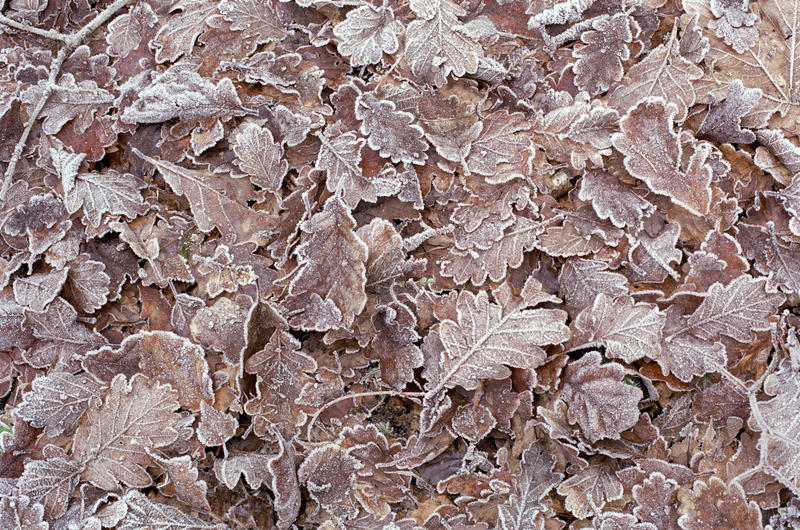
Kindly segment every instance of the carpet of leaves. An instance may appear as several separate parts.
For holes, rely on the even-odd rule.
[[[800,0],[248,0],[12,0],[0,3],[0,392],[3,405],[0,465],[0,526],[15,529],[197,529],[290,528],[710,530],[800,528]]]

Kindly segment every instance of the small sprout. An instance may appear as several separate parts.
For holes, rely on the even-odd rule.
[[[642,387],[642,383],[639,377],[635,375],[631,374],[626,374],[623,378],[623,383],[640,388]]]
[[[390,436],[393,434],[393,430],[388,422],[381,422],[377,424],[376,425],[376,429],[377,428],[379,432],[386,436]]]
[[[432,278],[422,277],[418,279],[418,282],[424,285],[432,285],[435,283],[435,279]]]

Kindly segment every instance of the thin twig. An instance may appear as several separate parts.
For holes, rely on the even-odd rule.
[[[378,396],[386,395],[390,396],[407,397],[421,397],[427,394],[424,392],[401,392],[389,390],[384,391],[375,391],[361,392],[343,395],[327,403],[317,410],[311,418],[306,430],[306,440],[311,441],[311,430],[314,424],[322,412],[334,405],[345,400],[363,397]]]
[[[28,32],[63,42],[64,46],[59,50],[58,54],[51,64],[48,78],[38,102],[30,114],[22,134],[14,148],[11,159],[5,172],[2,186],[0,190],[0,201],[4,200],[13,179],[17,164],[21,158],[33,127],[52,94],[57,88],[57,83],[64,61],[75,49],[83,43],[87,36],[97,29],[112,17],[123,7],[135,0],[116,0],[85,26],[75,33],[70,35],[42,30],[21,23],[17,23],[0,14],[0,23]]]
[[[12,28],[52,40],[56,40],[68,44],[70,36],[59,32],[55,30],[44,30],[12,19],[4,15],[0,14],[0,25],[4,25]]]

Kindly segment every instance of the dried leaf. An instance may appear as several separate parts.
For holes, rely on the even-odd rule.
[[[324,209],[300,225],[305,236],[296,251],[301,268],[290,284],[290,293],[295,294],[309,292],[317,294],[325,300],[329,299],[333,301],[341,312],[344,324],[349,326],[355,317],[364,309],[367,299],[365,292],[367,247],[352,230],[357,226],[349,210],[336,195],[326,201]]]
[[[355,116],[362,122],[360,128],[361,133],[367,137],[367,142],[370,148],[379,152],[380,157],[390,158],[393,163],[418,164],[423,164],[427,159],[426,151],[428,147],[427,143],[422,140],[424,133],[421,127],[415,124],[413,114],[397,110],[394,102],[387,100],[380,100],[370,93],[362,93],[355,99]]]
[[[657,358],[661,350],[660,346],[665,317],[654,305],[641,302],[635,304],[632,297],[626,296],[614,299],[603,293],[598,293],[591,308],[586,308],[577,317],[574,324],[576,332],[572,338],[572,343],[577,344],[597,342],[604,344],[607,357],[620,358],[629,364],[645,356]]]
[[[620,365],[614,362],[602,364],[601,354],[596,351],[589,351],[579,360],[568,365],[564,370],[561,397],[569,406],[567,418],[571,425],[577,423],[589,441],[595,442],[603,438],[619,439],[622,432],[634,426],[639,418],[638,402],[643,398],[641,389],[621,382],[627,371]]]
[[[77,461],[84,469],[82,477],[96,486],[109,491],[117,490],[120,482],[130,487],[139,488],[150,486],[152,479],[144,468],[150,461],[146,449],[166,446],[175,441],[178,435],[175,429],[179,416],[174,412],[179,406],[176,393],[167,385],[161,385],[140,374],[136,374],[129,381],[121,374],[112,379],[109,393],[101,406],[90,406],[85,421],[78,429],[75,435],[73,454]]]
[[[333,33],[340,41],[337,46],[339,53],[350,58],[350,63],[354,66],[376,64],[381,60],[383,52],[392,55],[399,50],[398,34],[402,31],[402,25],[394,19],[394,13],[388,2],[384,1],[380,8],[368,4],[349,11],[345,20],[333,27]]]
[[[117,528],[121,530],[133,530],[150,527],[169,529],[178,528],[190,530],[223,530],[226,525],[209,523],[187,514],[170,505],[152,501],[140,492],[133,490],[128,493],[122,498],[127,505],[127,512]]]
[[[615,147],[625,155],[624,163],[625,167],[631,175],[645,182],[653,192],[670,197],[675,203],[700,216],[708,213],[711,200],[711,191],[709,187],[712,175],[711,170],[705,163],[710,153],[710,147],[702,144],[697,145],[683,170],[682,148],[679,135],[672,130],[672,121],[676,112],[675,107],[658,98],[647,98],[631,109],[620,123],[621,132],[614,135],[612,141]]]
[[[145,183],[128,173],[121,174],[111,168],[104,173],[80,173],[70,188],[65,187],[65,207],[70,214],[75,213],[82,207],[86,218],[94,227],[100,227],[102,215],[107,213],[124,215],[130,218],[134,218],[145,213],[148,209],[142,198],[140,190],[145,187]]]
[[[54,372],[48,375],[37,378],[32,382],[32,390],[24,394],[22,403],[17,407],[16,411],[19,417],[31,423],[33,427],[44,428],[45,435],[54,438],[64,432],[71,433],[85,413],[93,399],[99,399],[102,386],[87,375],[82,374],[74,375],[67,372]]]

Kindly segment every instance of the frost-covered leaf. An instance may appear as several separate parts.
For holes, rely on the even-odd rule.
[[[566,496],[565,507],[577,517],[584,518],[600,511],[607,503],[622,497],[623,493],[623,487],[616,475],[616,464],[613,460],[602,457],[595,457],[589,465],[565,480],[558,486],[557,493]]]
[[[459,18],[468,12],[450,0],[433,0],[429,2],[415,1],[410,4],[412,9],[419,17],[410,23],[406,30],[406,56],[413,73],[422,77],[429,83],[435,86],[442,86],[450,73],[460,77],[468,73],[476,73],[478,61],[483,55],[483,49],[476,41],[476,37],[482,33],[489,34],[494,31],[493,25],[487,20],[476,19],[466,24],[461,23]]]
[[[573,57],[578,59],[573,66],[576,84],[580,89],[585,90],[594,95],[604,92],[614,83],[621,80],[623,75],[623,63],[629,59],[630,55],[628,46],[632,41],[634,36],[631,20],[626,13],[619,13],[613,16],[603,16],[595,18],[592,22],[592,29],[582,33],[581,40],[586,46],[576,48],[573,52]]]
[[[224,241],[232,244],[256,241],[273,225],[272,221],[266,213],[248,207],[243,199],[238,201],[234,191],[226,188],[233,183],[223,177],[213,177],[206,172],[184,168],[163,160],[152,158],[135,151],[142,158],[157,168],[172,189],[177,193],[186,197],[189,201],[197,227],[200,231],[209,232],[216,227],[224,235]]]
[[[506,111],[500,111],[487,116],[483,122],[481,133],[472,144],[464,170],[487,176],[493,176],[497,174],[499,164],[504,163],[516,164],[523,160],[522,152],[528,147],[530,136],[522,132],[531,127],[522,113],[510,114]]]
[[[467,389],[475,389],[481,379],[502,379],[510,374],[509,366],[534,369],[545,361],[545,352],[541,347],[566,341],[569,337],[569,329],[565,326],[566,312],[555,309],[524,309],[520,307],[503,310],[499,305],[489,302],[486,291],[480,291],[477,296],[467,291],[460,291],[456,305],[457,320],[444,319],[439,325],[438,332],[444,347],[439,363],[437,377],[429,383],[428,395],[434,395],[441,390],[459,385]]]
[[[755,107],[761,98],[763,92],[757,88],[745,88],[741,80],[737,79],[728,86],[728,91],[725,100],[721,103],[712,100],[710,109],[697,131],[698,137],[708,138],[718,143],[737,143],[748,144],[756,141],[756,136],[752,131],[741,128],[742,117]]]
[[[764,274],[768,274],[767,285],[770,290],[779,287],[786,293],[800,293],[800,243],[783,240],[777,235],[774,223],[768,222],[766,227],[756,226],[743,223],[738,224],[740,242],[746,256],[755,261],[755,269]]]
[[[653,192],[670,197],[677,204],[697,215],[707,214],[711,201],[711,191],[709,187],[712,175],[711,169],[705,164],[710,152],[710,146],[702,144],[697,145],[688,162],[682,159],[682,146],[678,134],[673,131],[672,121],[676,111],[675,107],[658,98],[647,98],[631,109],[627,115],[621,119],[620,126],[621,132],[614,135],[612,139],[614,146],[625,155],[624,163],[625,167],[631,175],[645,182]]]
[[[694,104],[696,97],[692,82],[703,77],[703,70],[695,64],[693,56],[691,60],[681,54],[680,42],[673,34],[668,42],[660,45],[652,51],[643,59],[628,70],[622,84],[609,95],[610,104],[622,113],[635,106],[644,99],[652,96],[661,98],[674,105],[675,109],[669,118],[681,122],[686,119],[688,108]]]
[[[348,326],[364,308],[367,298],[365,294],[367,247],[357,236],[353,230],[356,224],[350,211],[337,196],[328,199],[323,210],[301,224],[304,237],[296,252],[301,266],[290,287],[290,293],[297,294],[307,292],[316,293],[324,299],[331,299],[342,313],[343,322]]]
[[[68,302],[59,297],[49,304],[46,311],[39,313],[26,311],[26,323],[38,340],[25,354],[25,358],[32,366],[41,368],[50,367],[59,367],[73,372],[79,356],[90,350],[107,344],[106,338],[95,332],[82,323],[78,322],[78,313]]]
[[[509,498],[508,503],[498,506],[498,514],[500,521],[499,527],[503,530],[523,530],[537,528],[533,525],[535,514],[544,510],[540,502],[563,478],[563,474],[554,472],[555,460],[540,443],[533,443],[521,455],[520,472],[517,476],[514,485],[514,492]]]
[[[645,193],[621,182],[619,178],[603,170],[593,169],[588,171],[582,176],[579,198],[585,201],[591,201],[595,211],[600,219],[608,219],[618,228],[630,227],[635,229],[641,226],[642,218],[656,210],[654,205],[644,198]]]
[[[158,19],[152,7],[146,2],[138,2],[130,8],[129,12],[121,15],[112,20],[108,25],[106,37],[107,46],[106,50],[108,54],[118,57],[124,57],[139,47],[148,30],[154,27]]]
[[[134,488],[147,487],[153,482],[145,468],[151,461],[144,449],[162,447],[175,441],[178,435],[175,427],[180,417],[174,412],[179,406],[176,393],[167,385],[158,384],[141,374],[136,374],[129,381],[121,373],[112,380],[109,392],[102,405],[89,407],[85,421],[78,429],[75,435],[73,450],[74,458],[84,467],[82,478],[107,491],[115,491],[121,483]]]
[[[697,480],[688,494],[682,498],[680,510],[683,514],[678,521],[680,528],[687,530],[715,530],[732,529],[741,530],[762,529],[761,510],[755,501],[748,501],[740,483],[734,482],[727,484],[718,477],[712,476],[706,481]]]
[[[362,138],[358,138],[354,132],[350,131],[343,134],[336,135],[326,130],[326,134],[318,136],[322,143],[316,161],[316,168],[325,171],[327,175],[326,186],[329,191],[341,194],[346,205],[351,208],[355,207],[361,200],[375,202],[376,196],[373,184],[364,177],[360,166],[361,160],[361,151],[366,141]]]
[[[69,213],[76,213],[82,206],[87,220],[96,228],[100,225],[102,215],[108,213],[125,215],[131,219],[146,212],[148,208],[144,202],[140,190],[146,186],[141,180],[128,173],[120,174],[112,168],[103,173],[83,173],[78,175],[74,182],[74,186],[70,190],[65,189],[65,205]]]
[[[190,456],[186,455],[172,458],[164,458],[151,451],[147,454],[163,468],[167,475],[168,480],[159,487],[161,491],[175,497],[182,502],[199,510],[212,511],[208,501],[207,482],[198,478],[199,473]]]
[[[110,277],[105,271],[105,265],[101,262],[90,259],[89,254],[79,254],[76,259],[70,262],[66,284],[70,295],[69,297],[83,313],[92,313],[106,305],[110,291]]]
[[[222,78],[216,85],[210,80],[185,67],[174,67],[152,78],[150,85],[137,92],[136,98],[131,105],[125,108],[120,119],[125,123],[133,124],[142,123],[158,123],[177,118],[189,123],[212,118],[227,120],[235,116],[242,116],[248,113],[242,104],[230,79]]]
[[[278,10],[272,3],[256,0],[225,0],[219,4],[219,11],[225,20],[231,22],[231,30],[242,31],[241,39],[252,40],[256,43],[265,43],[275,41],[280,42],[287,34],[286,25]]]
[[[593,306],[582,311],[577,317],[574,324],[576,332],[571,339],[573,344],[600,342],[606,347],[606,356],[623,359],[626,363],[631,363],[645,356],[655,358],[659,355],[662,332],[665,322],[665,317],[654,305],[641,302],[636,304],[630,296],[612,298],[601,292],[595,298]]]
[[[223,292],[236,292],[241,286],[254,284],[257,278],[252,266],[237,263],[228,246],[221,244],[215,248],[213,256],[209,257],[198,255],[192,256],[192,264],[196,266],[196,276],[201,289],[210,298],[214,298]]]
[[[200,404],[201,419],[197,429],[198,440],[206,446],[218,446],[222,445],[233,436],[238,426],[238,422],[235,418],[224,412],[218,410],[204,400]]]
[[[770,293],[765,291],[766,278],[755,279],[748,275],[741,275],[726,286],[719,283],[712,285],[705,299],[689,318],[688,325],[691,331],[699,337],[712,340],[724,335],[740,342],[747,342],[753,340],[753,332],[767,330],[770,326],[768,317],[775,313],[784,300],[784,295],[777,293]]]
[[[78,481],[80,469],[76,463],[68,459],[62,450],[49,445],[48,449],[54,449],[54,455],[44,460],[34,460],[27,463],[19,482],[20,493],[28,497],[33,501],[40,503],[44,506],[46,516],[50,519],[58,518],[66,509],[68,501]]]
[[[204,30],[207,17],[218,9],[218,2],[214,0],[181,0],[171,6],[172,14],[158,31],[150,46],[156,50],[155,57],[157,63],[163,63],[169,61],[174,61],[182,55],[190,54],[198,37]],[[181,9],[181,13],[174,13],[177,9]]]
[[[64,125],[73,120],[74,131],[78,134],[84,133],[91,125],[96,114],[102,115],[111,107],[114,97],[110,92],[98,86],[94,80],[83,80],[76,82],[75,76],[70,73],[65,73],[59,78],[55,91],[48,97],[40,115],[45,117],[42,126],[43,131],[52,135],[59,133]],[[45,85],[50,81],[44,80],[37,85],[24,92],[22,96],[22,101],[34,107],[45,92]]]
[[[64,432],[71,432],[76,426],[85,413],[91,400],[100,398],[101,385],[85,374],[74,375],[67,372],[54,372],[48,375],[36,378],[32,383],[32,390],[23,394],[23,402],[17,407],[16,412],[20,418],[30,422],[32,426],[43,429],[46,435],[53,438]]]
[[[149,500],[145,495],[138,491],[132,489],[123,498],[127,508],[127,512],[117,528],[121,530],[139,530],[143,528],[155,528],[167,530],[224,530],[226,525],[219,523],[211,523],[203,521],[180,510],[173,506]]]
[[[580,360],[571,363],[565,368],[560,396],[568,405],[567,419],[572,424],[577,423],[589,441],[595,442],[603,438],[619,439],[622,432],[634,426],[639,418],[638,402],[644,397],[640,388],[626,384],[622,380],[628,370],[616,363],[601,364],[601,354],[596,351],[589,351]]]
[[[627,283],[625,277],[619,273],[608,271],[608,265],[601,261],[578,258],[571,258],[564,263],[559,276],[559,294],[565,301],[567,308],[574,312],[592,304],[597,294],[601,292],[613,297],[624,295],[628,292]]]
[[[337,46],[339,53],[350,58],[350,63],[354,66],[377,64],[381,59],[383,53],[394,54],[399,48],[398,34],[402,31],[402,25],[394,19],[394,13],[387,0],[379,7],[367,4],[347,12],[346,19],[333,28],[333,34],[340,40]]]
[[[283,151],[282,146],[274,141],[271,132],[252,123],[246,123],[235,136],[233,150],[238,159],[237,164],[240,169],[246,173],[254,184],[273,193],[277,193],[281,186],[288,169],[288,163],[282,159]]]
[[[53,271],[46,273],[38,273],[23,277],[18,277],[14,282],[13,286],[14,296],[17,304],[37,312],[43,312],[49,303],[53,301],[60,292],[66,280],[68,271],[65,269],[58,271]]]
[[[427,143],[422,139],[424,134],[422,128],[415,124],[413,115],[407,112],[396,110],[395,104],[389,100],[380,100],[370,93],[362,93],[355,99],[355,117],[362,121],[360,128],[361,133],[367,136],[367,142],[370,148],[378,151],[381,157],[390,158],[393,163],[420,164],[424,163],[427,159],[426,151],[428,147]]]

